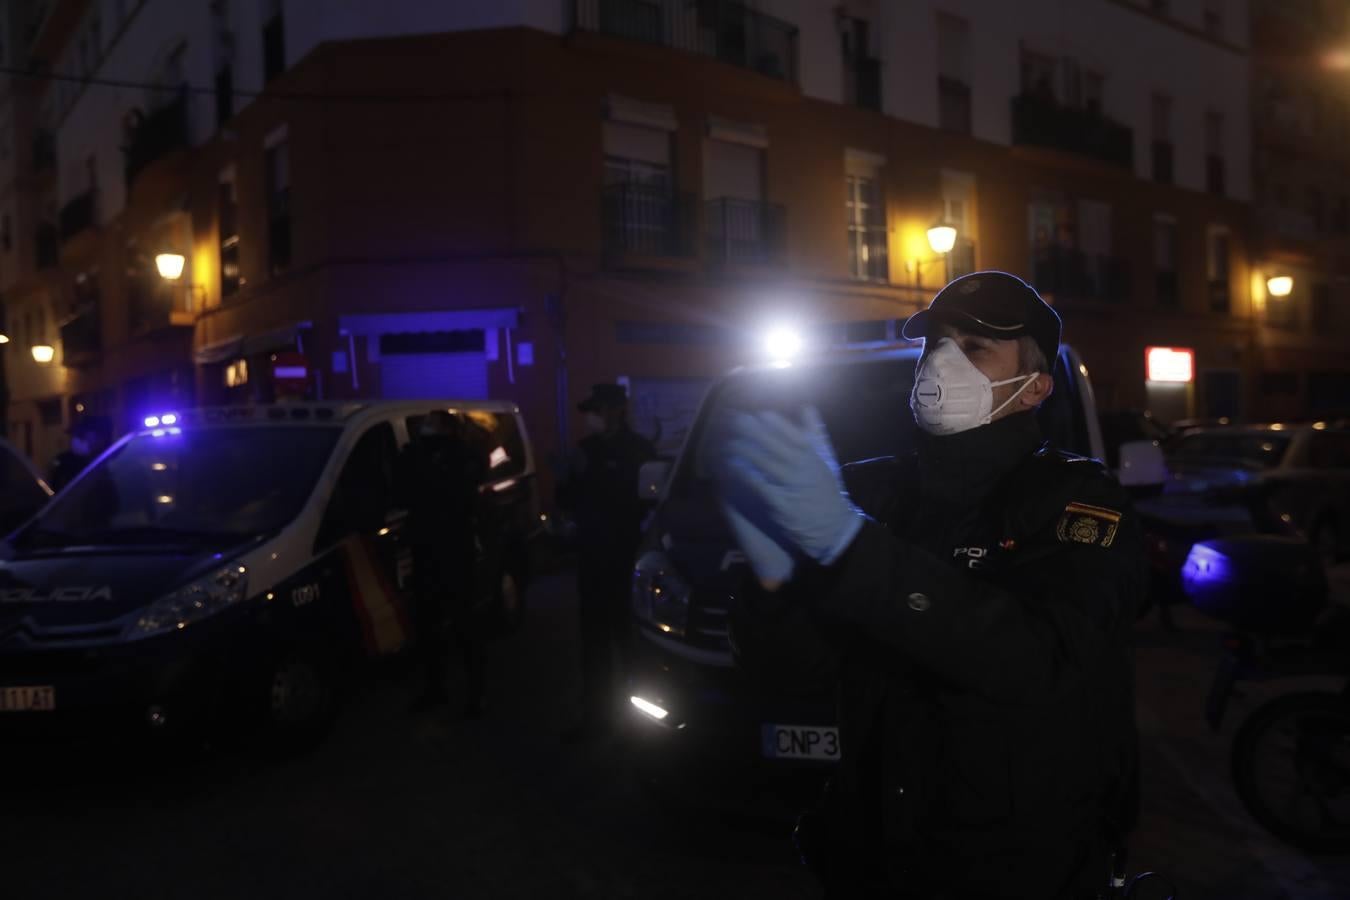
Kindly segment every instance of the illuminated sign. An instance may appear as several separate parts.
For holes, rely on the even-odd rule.
[[[1194,352],[1191,348],[1149,347],[1146,350],[1146,366],[1147,380],[1151,382],[1180,383],[1188,383],[1194,381]]]

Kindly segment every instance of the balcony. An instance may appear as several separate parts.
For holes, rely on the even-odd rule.
[[[970,86],[964,82],[943,76],[938,77],[939,126],[942,130],[963,134],[970,134],[972,130],[972,98]]]
[[[85,229],[93,227],[96,223],[97,191],[91,188],[69,201],[59,212],[59,227],[61,241],[67,241]]]
[[[127,309],[129,330],[134,335],[144,334],[176,327],[192,327],[195,323],[193,286],[186,282],[168,282],[159,278],[151,263],[148,267],[139,269],[134,275],[129,274],[127,282]]]
[[[188,146],[187,109],[187,96],[184,92],[168,104],[142,118],[132,131],[128,144],[124,147],[125,159],[125,175],[128,186],[132,183],[139,172],[158,159],[177,149]]]
[[[602,198],[602,220],[604,249],[607,257],[683,258],[692,256],[693,199],[691,194],[673,192],[665,188],[633,183],[606,186]]]
[[[1060,150],[1129,169],[1133,164],[1133,131],[1097,112],[1087,109],[1060,105],[1052,98],[1024,93],[1012,99],[1013,144]]]
[[[78,368],[88,366],[96,363],[101,350],[101,337],[99,312],[96,303],[84,307],[73,317],[60,326],[60,335],[63,361],[66,366]]]
[[[56,159],[56,148],[54,135],[50,131],[40,130],[34,135],[32,153],[32,170],[34,175],[42,175],[55,171]]]
[[[781,260],[785,251],[785,209],[781,206],[758,201],[735,198],[719,198],[707,201],[705,209],[705,232],[709,257],[713,262],[725,265],[769,265]]]
[[[850,271],[855,278],[866,281],[885,282],[889,281],[889,265],[888,258],[889,232],[884,224],[863,226],[849,226],[849,243]]]
[[[756,12],[739,3],[712,0],[572,0],[572,25],[574,30],[591,32],[668,47],[705,56],[773,78],[795,84],[797,80],[798,29],[790,23]]]
[[[882,72],[880,60],[867,57],[845,58],[845,101],[861,108],[874,111],[881,111],[882,103]]]
[[[56,267],[59,263],[60,233],[56,226],[48,224],[38,225],[35,237],[35,264],[37,269],[42,270]]]
[[[1092,254],[1073,249],[1051,248],[1037,256],[1033,263],[1034,285],[1039,291],[1050,294],[1058,301],[1092,301],[1119,303],[1128,300],[1131,290],[1131,271],[1128,261],[1119,258]]]

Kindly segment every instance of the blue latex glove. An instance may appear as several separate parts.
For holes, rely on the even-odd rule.
[[[708,445],[715,463],[712,471],[719,483],[721,507],[736,540],[754,574],[766,589],[773,590],[790,580],[795,568],[795,559],[785,543],[770,534],[766,508],[757,496],[745,490],[739,477],[727,466],[730,435],[730,422],[726,416],[719,416],[712,424]]]
[[[864,519],[845,494],[836,459],[824,424],[817,410],[807,409],[802,426],[793,423],[780,414],[772,412],[735,414],[728,424],[724,478],[731,489],[725,495],[737,508],[752,515],[758,509],[767,527],[764,531],[822,564],[830,565],[844,553],[862,527]],[[749,498],[744,505],[735,503],[738,496]]]

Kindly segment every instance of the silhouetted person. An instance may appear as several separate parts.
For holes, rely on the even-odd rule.
[[[112,438],[112,424],[106,416],[83,416],[69,428],[70,447],[56,456],[51,463],[48,482],[53,491],[60,491],[110,446]]]

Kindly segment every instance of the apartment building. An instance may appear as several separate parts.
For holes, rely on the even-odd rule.
[[[69,282],[56,356],[65,407],[106,411],[126,423],[170,405],[284,397],[490,396],[516,399],[547,453],[575,440],[574,405],[594,381],[620,379],[629,386],[638,427],[675,448],[709,379],[732,366],[765,359],[765,331],[789,325],[811,346],[894,344],[895,321],[922,307],[948,278],[976,268],[1003,268],[1031,279],[1064,315],[1067,336],[1088,358],[1104,407],[1150,407],[1165,417],[1247,411],[1258,375],[1250,220],[1250,87],[1245,4],[1116,0],[910,3],[804,0],[741,4],[708,0],[521,0],[508,4],[339,3],[334,0],[56,3],[36,35],[61,79],[42,82],[38,121],[55,135],[60,269]],[[1174,384],[1148,381],[1145,347],[1189,350],[1195,378]],[[9,421],[33,415],[25,400],[13,405]]]

